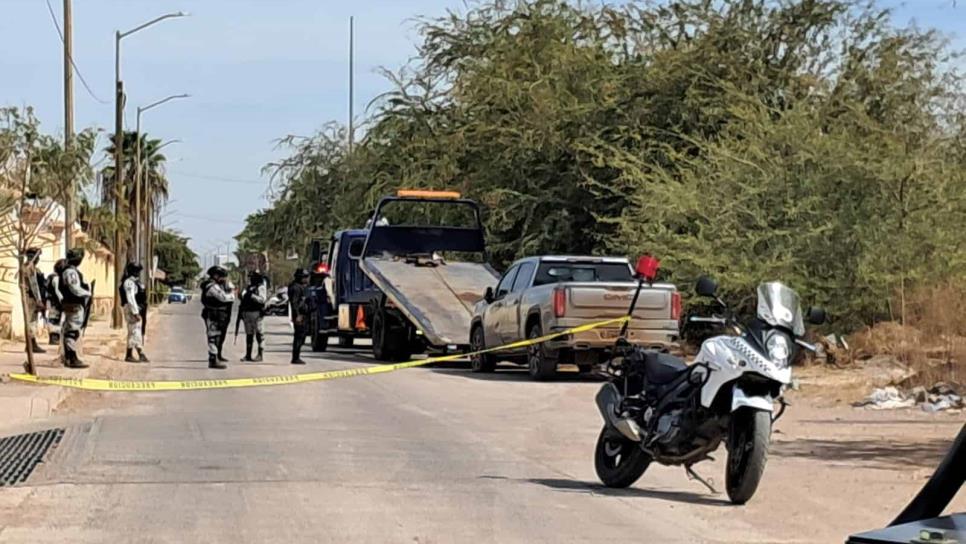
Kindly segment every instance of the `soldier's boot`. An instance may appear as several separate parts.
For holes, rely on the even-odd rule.
[[[253,340],[254,340],[253,335],[246,335],[246,351],[245,355],[241,360],[245,362],[253,362],[252,356]]]
[[[129,362],[134,363],[138,362],[138,359],[134,357],[134,353],[133,355],[134,350],[130,348],[129,347],[126,351],[125,362]]]
[[[263,360],[263,348],[259,345],[256,356],[253,360],[256,362],[262,362]]]
[[[217,358],[219,362],[223,363],[228,362],[228,359],[224,357],[222,353],[223,349],[223,346],[224,338],[222,337],[217,346]]]
[[[210,353],[208,361],[210,369],[225,369],[228,367],[224,363],[219,361],[216,355]]]
[[[36,339],[36,337],[32,337],[31,340],[32,353],[46,353],[46,349],[45,351],[39,344]]]
[[[66,356],[66,366],[75,369],[79,369],[88,368],[89,365],[80,360],[77,355],[75,351],[69,351]]]
[[[138,361],[142,363],[146,363],[150,362],[149,358],[146,356],[141,348],[137,348],[138,356]]]

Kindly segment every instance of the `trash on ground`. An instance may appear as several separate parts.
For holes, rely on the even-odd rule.
[[[862,407],[877,410],[885,410],[910,408],[918,405],[922,410],[931,413],[949,410],[957,410],[966,408],[966,400],[958,391],[956,386],[943,382],[939,382],[928,389],[918,385],[906,393],[894,386],[888,386],[874,389],[870,395],[861,401],[853,403],[853,407]]]

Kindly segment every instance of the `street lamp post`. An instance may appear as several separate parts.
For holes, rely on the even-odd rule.
[[[143,231],[141,227],[141,210],[143,205],[147,217],[147,194],[148,190],[143,173],[140,122],[142,113],[172,100],[186,98],[191,95],[185,94],[169,96],[145,106],[137,108],[136,124],[135,163],[135,222],[134,226],[135,258],[138,262],[143,262],[142,247],[142,239]],[[145,202],[142,202],[142,185],[144,186]]]
[[[122,324],[121,306],[119,292],[120,281],[123,274],[121,235],[119,224],[123,198],[122,188],[123,182],[123,119],[124,97],[123,84],[120,74],[120,44],[122,39],[128,36],[166,19],[186,16],[187,13],[178,11],[160,16],[125,32],[116,31],[115,36],[115,151],[114,155],[115,179],[115,211],[114,260],[115,260],[114,299],[112,321],[113,328],[120,328]]]

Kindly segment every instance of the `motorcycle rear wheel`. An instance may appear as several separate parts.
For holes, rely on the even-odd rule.
[[[595,470],[600,480],[605,486],[613,488],[625,488],[631,485],[641,477],[652,461],[652,457],[641,449],[639,443],[631,441],[609,426],[605,425],[598,438],[595,450]]]
[[[754,495],[761,480],[767,460],[772,421],[770,412],[749,408],[741,408],[732,414],[728,442],[728,455],[726,473],[726,488],[730,501],[735,504],[745,504]]]

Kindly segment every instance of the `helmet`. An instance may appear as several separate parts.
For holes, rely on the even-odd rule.
[[[304,269],[303,268],[299,268],[294,271],[294,278],[298,280],[305,278],[309,276],[308,272]]]
[[[213,278],[218,277],[227,277],[228,273],[226,269],[220,265],[216,265],[211,267],[207,271],[207,275]]]
[[[143,269],[143,265],[135,262],[131,262],[126,265],[124,276],[128,277],[141,275],[140,274]]]
[[[261,273],[257,270],[253,270],[249,272],[249,282],[252,284],[257,284],[263,282],[263,277]]]
[[[41,249],[34,247],[26,249],[25,254],[27,262],[32,262],[36,261],[39,257],[41,253]]]
[[[60,259],[55,262],[54,267],[54,271],[59,274],[67,267],[67,261],[64,259]]]
[[[80,264],[85,256],[85,252],[83,248],[77,247],[78,248],[73,248],[67,251],[66,255],[66,259],[68,264],[76,266]]]

